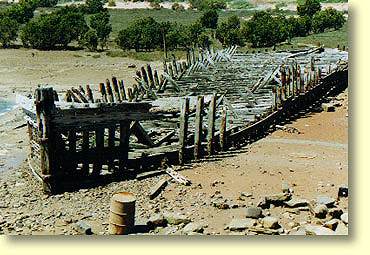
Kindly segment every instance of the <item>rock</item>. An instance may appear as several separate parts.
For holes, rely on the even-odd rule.
[[[343,213],[340,217],[341,220],[346,224],[348,224],[348,213]]]
[[[287,182],[283,182],[282,185],[282,192],[287,193],[291,192],[290,191],[290,187],[288,183]]]
[[[262,209],[258,207],[246,207],[245,212],[245,217],[248,218],[254,218],[256,219],[262,216]]]
[[[241,192],[240,196],[243,197],[252,197],[252,193],[246,192]]]
[[[337,219],[333,219],[329,221],[324,224],[323,226],[332,230],[335,231],[339,222],[339,220]]]
[[[200,223],[197,223],[191,222],[189,223],[183,228],[182,232],[186,234],[189,234],[194,232],[197,233],[203,233],[204,231],[204,225]]]
[[[249,228],[254,226],[256,224],[256,220],[252,219],[233,219],[226,227],[225,229],[229,229],[231,231],[242,231]]]
[[[212,206],[213,206],[219,209],[228,209],[230,208],[230,204],[229,206],[227,199],[215,198],[217,199],[212,200],[211,202]]]
[[[322,226],[307,224],[309,225],[305,225],[304,227],[307,235],[334,235],[335,233],[334,231],[328,228],[322,227]]]
[[[331,218],[340,219],[340,217],[343,213],[342,209],[334,207],[335,208],[330,208],[328,212],[328,214]]]
[[[174,225],[178,225],[184,223],[182,224],[186,224],[192,221],[185,216],[185,215],[178,213],[165,213],[164,216],[165,219],[167,220],[168,224]]]
[[[306,231],[303,227],[299,227],[299,228],[292,229],[289,233],[289,235],[294,235],[298,236],[302,235],[306,235]]]
[[[343,184],[340,188],[339,186],[338,192],[338,196],[339,198],[342,197],[348,197],[348,187],[344,185]]]
[[[92,230],[90,225],[83,221],[78,221],[76,224],[75,222],[74,229],[81,234],[89,235],[93,234]]]
[[[167,219],[161,214],[155,214],[151,216],[147,222],[147,226],[152,229],[154,229],[158,227],[163,227],[167,226]]]
[[[264,228],[272,229],[276,229],[280,228],[280,226],[278,222],[278,219],[274,217],[268,216],[264,218],[263,217],[262,224]]]
[[[322,106],[322,110],[326,112],[334,112],[335,110],[335,108],[333,104],[331,103],[323,103]]]
[[[335,199],[325,196],[318,196],[316,200],[317,203],[320,204],[326,205],[328,207],[333,207],[334,203],[335,203]]]
[[[338,235],[348,235],[348,228],[344,223],[340,222],[339,222],[335,230],[335,234]]]
[[[265,199],[266,203],[271,204],[278,205],[282,205],[283,203],[291,198],[291,194],[289,193],[278,193],[280,194],[269,195],[271,196],[266,196]]]
[[[328,212],[328,210],[327,206],[323,204],[320,204],[316,206],[313,210],[315,217],[322,219],[325,218]]]
[[[295,228],[299,226],[299,223],[292,221],[287,224],[289,228],[293,229],[294,228]]]
[[[294,197],[295,198],[290,199],[289,201],[285,201],[284,204],[290,207],[302,207],[307,206],[309,201],[308,200]]]

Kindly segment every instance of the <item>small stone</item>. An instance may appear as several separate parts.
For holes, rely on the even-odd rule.
[[[289,193],[278,193],[280,194],[276,194],[268,196],[265,197],[266,203],[270,204],[279,205],[283,204],[283,203],[291,198],[291,194]]]
[[[335,108],[333,104],[331,103],[323,103],[322,106],[323,111],[328,112],[334,112],[335,110]]]
[[[182,232],[186,234],[189,234],[194,232],[199,233],[203,233],[204,231],[204,225],[203,225],[199,223],[189,222],[191,223],[189,223],[183,228]]]
[[[152,215],[147,222],[147,226],[152,229],[154,229],[158,227],[163,227],[167,226],[167,221],[163,215],[161,214],[154,214],[156,215]]]
[[[182,223],[186,224],[192,221],[185,216],[185,215],[178,213],[165,213],[164,216],[168,223],[172,225],[178,225]]]
[[[246,207],[245,212],[245,217],[248,218],[254,218],[256,219],[262,216],[262,209],[258,207]]]
[[[325,218],[328,212],[328,210],[327,206],[323,204],[320,204],[316,206],[313,211],[314,211],[315,218],[316,217],[321,219]]]
[[[83,221],[78,221],[76,224],[75,222],[74,229],[81,234],[89,235],[93,234],[92,231],[91,226],[85,222]]]
[[[334,231],[335,231],[339,222],[339,220],[337,219],[333,219],[329,221],[324,224],[324,227],[328,228]]]
[[[334,203],[335,203],[335,199],[325,196],[318,196],[316,200],[317,203],[320,204],[326,205],[328,207],[333,207]]]
[[[339,186],[338,194],[339,199],[341,197],[348,197],[348,187],[343,185],[340,187]]]
[[[343,213],[342,209],[334,207],[335,208],[330,208],[328,212],[328,214],[331,218],[340,219],[340,217]]]
[[[252,193],[246,192],[241,192],[240,196],[243,197],[252,197]]]
[[[309,201],[308,200],[295,197],[288,201],[285,201],[284,204],[290,207],[300,207],[307,206]]]
[[[292,221],[287,224],[289,228],[293,229],[294,228],[295,228],[299,226],[299,223]]]
[[[335,230],[335,234],[338,235],[348,235],[348,228],[343,222],[339,222],[339,223],[336,228]]]
[[[280,226],[278,222],[278,219],[274,217],[268,216],[264,218],[263,217],[262,223],[264,228],[272,229],[276,229],[280,228]]]
[[[282,185],[282,192],[287,193],[291,192],[290,191],[290,187],[288,183],[287,182],[283,182]]]
[[[328,228],[327,228],[320,226],[308,224],[304,226],[307,235],[334,235],[335,233],[334,231]]]
[[[213,206],[219,209],[229,209],[230,207],[230,206],[227,201],[228,200],[224,199],[217,198],[215,199],[211,202],[212,206]]]
[[[340,217],[341,220],[346,224],[348,224],[348,213],[343,213]]]
[[[231,231],[241,231],[254,226],[256,224],[256,220],[252,219],[233,219],[226,227],[225,229],[229,229]]]

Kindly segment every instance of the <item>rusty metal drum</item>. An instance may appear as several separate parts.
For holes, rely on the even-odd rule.
[[[135,215],[135,204],[136,200],[134,194],[127,192],[121,192],[113,195],[110,206],[110,211],[109,224],[109,234],[120,235],[131,233],[134,227]]]

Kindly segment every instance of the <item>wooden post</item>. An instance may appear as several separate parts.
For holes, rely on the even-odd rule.
[[[105,103],[107,102],[107,96],[106,91],[104,85],[104,83],[99,83],[99,90],[102,96],[102,100],[104,104]]]
[[[276,87],[273,87],[272,90],[272,99],[273,103],[272,101],[273,110],[276,111],[277,109],[277,98],[276,98],[277,96]]]
[[[220,147],[222,151],[224,151],[226,150],[226,146],[227,140],[226,134],[227,116],[227,111],[226,106],[223,106],[222,111],[221,121],[220,126]]]
[[[149,88],[155,88],[155,86],[153,74],[151,67],[148,63],[147,66],[147,67],[149,82]]]
[[[154,73],[154,83],[156,88],[159,89],[160,88],[160,84],[157,70],[155,70]]]
[[[212,96],[209,107],[208,116],[208,123],[207,142],[207,149],[208,155],[212,155],[214,150],[214,140],[215,124],[216,104],[216,96],[215,92]]]
[[[116,102],[121,103],[121,101],[122,103],[120,94],[119,90],[117,78],[113,76],[112,79],[112,83],[115,96],[116,100]]]
[[[86,91],[88,102],[93,103],[94,103],[94,99],[92,91],[89,85],[86,85]]]
[[[194,144],[194,156],[195,160],[199,159],[201,155],[200,156],[201,152],[202,132],[202,115],[204,103],[204,96],[198,96],[197,99],[196,111],[195,124]]]
[[[150,84],[148,82],[148,76],[146,71],[144,67],[141,67],[141,71],[142,77],[144,81],[146,84],[146,85]]]
[[[35,90],[36,98],[36,116],[39,135],[40,141],[40,160],[41,158],[40,166],[41,172],[43,179],[43,191],[47,193],[53,193],[55,186],[55,180],[53,179],[53,175],[56,169],[57,164],[56,159],[55,136],[57,135],[53,131],[51,125],[51,114],[55,111],[55,107],[54,96],[53,88],[39,88]]]
[[[112,90],[109,79],[106,79],[106,90],[108,95],[108,99],[110,103],[113,103],[114,101],[113,93]]]
[[[187,136],[188,126],[189,105],[189,98],[184,98],[182,101],[182,106],[180,116],[180,121],[179,140],[179,164],[184,164],[185,160],[185,153]]]
[[[89,147],[89,131],[83,131],[82,134],[82,151],[88,151]],[[82,171],[82,175],[87,176],[89,173],[89,163],[88,161],[83,163]]]
[[[130,127],[131,121],[127,120],[125,121],[121,121],[120,124],[119,129],[120,135],[119,139],[120,145],[119,143],[120,151],[119,166],[120,172],[123,172],[127,166],[128,157],[129,147]]]
[[[119,80],[119,88],[121,96],[122,101],[126,101],[127,99],[125,89],[124,82],[123,80]]]
[[[128,88],[128,101],[131,102],[132,102],[133,98],[133,93],[132,88]]]
[[[74,128],[70,128],[68,134],[69,153],[73,156],[76,152],[76,139],[77,141],[76,131]],[[66,171],[72,174],[75,174],[76,172],[77,166],[77,162],[75,162],[70,160],[69,159],[67,163],[68,169],[66,169]]]
[[[116,127],[114,126],[110,127],[109,126],[108,133],[108,148],[110,148],[113,152],[115,145],[115,135]],[[109,162],[109,168],[110,170],[114,169],[114,163],[113,159],[110,159]]]
[[[174,77],[173,68],[172,69],[172,64],[170,63],[168,67],[168,69],[170,77]]]
[[[96,150],[97,154],[95,157],[95,162],[94,162],[92,175],[96,176],[99,175],[102,168],[102,155],[104,147],[104,128],[97,128],[95,131]]]

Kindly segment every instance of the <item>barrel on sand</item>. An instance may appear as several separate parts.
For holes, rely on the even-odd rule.
[[[123,235],[131,233],[133,231],[135,223],[135,197],[132,193],[126,192],[121,192],[113,195],[110,206],[109,233],[113,235]]]

